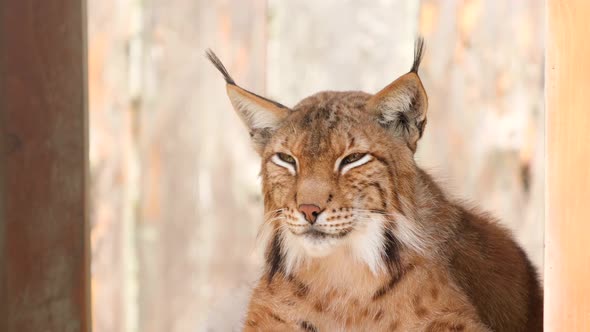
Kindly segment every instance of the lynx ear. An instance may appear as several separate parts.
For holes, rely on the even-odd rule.
[[[226,82],[226,88],[228,96],[235,110],[247,127],[256,150],[260,153],[273,132],[290,112],[290,109],[276,102],[253,93],[238,86],[232,78],[220,60],[211,50],[207,50],[206,56],[222,74]]]
[[[376,115],[378,122],[384,127],[390,130],[395,135],[404,139],[410,149],[414,152],[416,152],[417,142],[421,137],[426,124],[426,117],[428,102],[426,93],[418,74],[418,70],[423,54],[423,38],[418,38],[415,44],[414,57],[413,65],[410,72],[402,76],[377,93],[368,101],[367,108]]]

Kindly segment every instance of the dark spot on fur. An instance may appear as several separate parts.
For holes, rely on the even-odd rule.
[[[323,106],[316,111],[316,119],[325,119],[325,120],[329,119],[331,113],[329,108]]]
[[[331,114],[330,112],[330,116],[327,120],[327,128],[330,129],[330,130],[335,128],[340,121],[340,117],[338,114],[337,110],[332,110]]]
[[[295,306],[296,304],[297,303],[293,300],[289,299],[283,299],[281,302],[286,305],[289,306]]]
[[[375,322],[377,322],[381,320],[383,316],[383,310],[379,310],[375,315],[373,319],[374,319]]]
[[[346,318],[346,323],[345,321],[346,326],[350,326],[353,325],[354,321],[355,321],[355,317],[351,315]]]
[[[331,194],[329,194],[327,201],[327,203],[330,203],[333,199],[333,195]]]
[[[448,331],[453,332],[457,332],[464,331],[465,327],[465,325],[461,323],[455,323],[443,321],[435,321],[431,323],[430,323],[426,329],[425,331],[430,332]]]
[[[361,317],[364,318],[368,316],[368,312],[369,312],[368,308],[365,308],[361,313]]]
[[[281,323],[285,323],[285,321],[280,317],[274,313],[273,312],[269,312],[269,316],[275,320]]]
[[[339,295],[338,291],[336,289],[332,289],[327,293],[326,298],[329,302],[330,301]]]
[[[392,276],[392,278],[388,283],[377,290],[374,294],[372,298],[374,301],[379,299],[386,295],[389,292],[395,288],[395,287],[404,276],[407,273],[411,271],[414,267],[413,265],[409,265],[404,271],[400,268],[396,274]]]
[[[309,290],[308,286],[293,277],[289,277],[289,282],[290,280],[293,284],[295,289],[294,294],[299,298],[303,298],[307,296],[309,291]]]
[[[322,313],[324,310],[324,306],[322,302],[323,301],[316,301],[314,304],[314,308],[317,312]]]
[[[247,326],[251,327],[255,327],[257,326],[257,322],[253,320],[247,320],[246,323]]]
[[[389,229],[384,229],[384,235],[385,245],[382,257],[389,271],[392,276],[392,282],[396,283],[401,278],[402,270],[400,255],[399,253],[401,245],[398,240]]]
[[[272,136],[273,132],[270,128],[261,128],[257,129],[254,129],[250,131],[250,136],[253,143],[258,146],[265,146]]]
[[[385,191],[379,182],[371,182],[367,184],[367,187],[374,187],[378,192],[380,197],[380,201],[382,202],[384,210],[386,206],[386,197]]]
[[[278,271],[283,271],[283,259],[284,259],[280,245],[280,235],[277,230],[274,235],[270,246],[267,252],[266,257],[266,261],[268,268],[268,283],[271,283],[273,278]]]
[[[301,328],[305,331],[310,332],[318,332],[318,330],[314,325],[309,322],[305,321],[301,321],[299,324]]]
[[[415,309],[415,314],[420,318],[422,318],[428,314],[428,310],[424,307],[420,306]]]
[[[312,120],[313,120],[312,116],[313,116],[312,112],[307,112],[304,116],[302,120],[304,125],[309,126],[312,124]]]
[[[438,299],[439,291],[437,287],[433,286],[431,289],[430,294],[431,292],[431,297],[435,300],[437,300]]]
[[[417,317],[422,318],[428,314],[428,310],[422,305],[422,299],[421,294],[416,294],[412,300],[412,304],[414,308],[414,311],[417,316]]]

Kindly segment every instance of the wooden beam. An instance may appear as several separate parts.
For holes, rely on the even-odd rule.
[[[547,164],[546,181],[547,187],[546,208],[545,283],[545,321],[546,331],[590,331],[590,236],[590,91],[590,44],[587,39],[590,34],[590,25],[587,20],[590,15],[590,2],[583,0],[549,0],[547,4],[546,87],[547,122]]]
[[[85,1],[71,0],[36,1],[32,0],[0,0],[0,166],[0,312],[0,330],[9,332],[66,331],[89,331],[89,269],[86,191],[87,155],[85,12]]]

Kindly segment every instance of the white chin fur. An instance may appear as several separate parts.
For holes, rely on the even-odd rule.
[[[384,264],[382,254],[384,244],[383,231],[385,221],[382,216],[375,216],[373,220],[362,222],[349,234],[343,238],[316,238],[308,236],[298,236],[285,229],[283,236],[283,244],[285,251],[285,267],[288,273],[298,269],[307,259],[324,258],[341,249],[345,249],[349,253],[351,261],[355,261],[366,264],[369,269],[376,275],[384,270]]]
[[[300,238],[301,244],[306,254],[311,257],[319,258],[328,256],[329,254],[333,252],[338,243],[336,242],[342,242],[337,239],[329,238],[314,238],[310,236],[301,236]]]
[[[289,274],[293,271],[296,270],[309,259],[326,257],[335,251],[338,246],[345,241],[343,239],[319,238],[318,239],[306,236],[299,236],[292,234],[289,230],[284,230],[282,238],[282,244],[285,251],[284,257],[286,273]]]
[[[375,216],[372,220],[365,222],[350,234],[350,243],[352,254],[357,261],[364,262],[369,268],[373,274],[377,274],[384,270],[384,264],[382,256],[384,241],[383,233],[384,229],[384,218]]]

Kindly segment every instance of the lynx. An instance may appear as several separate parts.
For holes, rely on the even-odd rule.
[[[411,70],[375,94],[360,92],[321,92],[306,98],[291,108],[246,90],[237,85],[216,55],[209,50],[206,56],[224,76],[229,98],[236,112],[248,128],[254,147],[262,159],[261,171],[265,218],[262,228],[266,236],[265,269],[252,294],[244,324],[246,331],[542,331],[542,292],[535,268],[507,230],[490,217],[449,199],[437,183],[415,163],[414,154],[427,122],[428,99],[418,73],[423,51],[423,39],[417,39]]]

